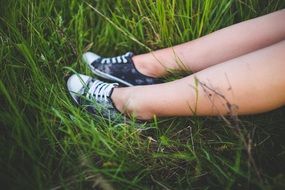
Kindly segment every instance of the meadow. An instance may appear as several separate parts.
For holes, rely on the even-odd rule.
[[[128,0],[61,0],[0,0],[0,183],[0,189],[50,189],[54,190],[67,189],[99,189],[104,190],[125,189],[285,189],[285,108],[281,108],[268,113],[251,116],[154,118],[152,122],[141,125],[135,123],[117,123],[101,117],[92,115],[75,106],[67,92],[66,77],[75,72],[92,75],[80,58],[85,51],[93,51],[109,57],[130,51],[138,54],[192,40],[227,26],[285,8],[285,0]],[[166,80],[173,80],[184,75],[171,70]]]

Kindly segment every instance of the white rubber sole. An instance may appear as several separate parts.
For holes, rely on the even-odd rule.
[[[96,75],[100,77],[105,79],[114,81],[125,85],[129,87],[134,86],[134,85],[127,82],[121,79],[116,77],[103,72],[99,70],[94,68],[95,67],[90,66],[92,72]]]

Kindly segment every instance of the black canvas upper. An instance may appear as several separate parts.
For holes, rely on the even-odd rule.
[[[91,64],[94,68],[99,70],[100,71],[116,77],[121,79],[133,85],[148,85],[162,83],[161,79],[151,77],[144,75],[137,70],[133,62],[132,58],[134,54],[131,52],[126,53],[123,58],[128,61],[123,62],[123,61],[118,62],[118,57],[120,60],[120,56],[113,58],[108,58],[110,60],[109,63],[105,63],[107,62],[102,60],[107,58],[100,58],[99,58],[92,63]]]

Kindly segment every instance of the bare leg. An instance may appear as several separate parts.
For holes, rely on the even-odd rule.
[[[194,114],[193,111],[198,115],[209,115],[228,114],[228,108],[227,101],[238,106],[237,114],[250,114],[268,111],[281,106],[285,104],[285,40],[276,44],[231,60],[216,65],[179,80],[167,83],[155,85],[120,88],[115,88],[112,97],[115,104],[119,110],[128,114],[134,113],[139,119],[151,119],[153,115],[162,116],[189,116]],[[200,81],[197,86],[195,78]],[[223,99],[218,93],[225,97]],[[214,90],[207,89],[208,87]]]
[[[178,65],[180,61],[186,66],[186,68],[194,72],[202,70],[211,66],[231,59],[256,50],[273,44],[285,39],[285,26],[284,22],[285,18],[285,9],[267,15],[233,25],[192,41],[172,47],[136,56],[133,59],[136,66],[140,72],[147,75],[157,77],[165,75],[168,69],[180,69]]]

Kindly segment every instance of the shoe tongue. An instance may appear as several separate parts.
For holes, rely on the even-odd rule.
[[[109,99],[113,90],[113,87],[112,89],[108,91],[107,96]]]
[[[120,85],[117,83],[113,83],[112,86],[111,90],[109,92],[107,97],[111,99],[111,96],[115,87],[116,88]]]
[[[133,55],[133,52],[128,52],[125,54],[127,58],[128,56],[129,58],[133,57],[134,53]]]

